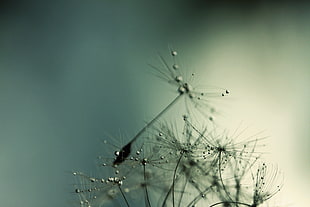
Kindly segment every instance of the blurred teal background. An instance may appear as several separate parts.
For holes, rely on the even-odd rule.
[[[279,164],[287,176],[281,196],[284,205],[295,206],[307,206],[310,202],[307,192],[310,181],[310,142],[309,138],[310,104],[310,23],[310,6],[305,3],[277,3],[258,1],[241,1],[214,3],[206,1],[98,1],[32,1],[1,1],[0,6],[0,172],[0,194],[1,206],[71,206],[74,199],[72,169],[91,173],[95,171],[95,158],[104,149],[100,143],[104,139],[108,139],[107,133],[117,137],[124,136],[124,140],[133,135],[152,117],[173,99],[174,95],[159,81],[151,75],[147,63],[155,61],[158,50],[163,54],[168,52],[168,44],[177,49],[184,63],[196,72],[202,81],[232,90],[229,102],[224,105],[225,116],[222,120],[228,127],[241,120],[258,129],[264,129],[270,134],[267,158]]]

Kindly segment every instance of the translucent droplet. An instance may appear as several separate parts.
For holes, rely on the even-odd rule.
[[[162,136],[164,134],[161,132],[160,131],[159,136]]]
[[[103,163],[102,166],[106,166],[106,163]]]
[[[136,151],[136,154],[139,155],[140,155],[140,151]]]
[[[177,52],[175,51],[171,51],[171,55],[174,56],[178,55],[177,54]]]
[[[80,193],[82,191],[79,189],[75,189],[76,194],[77,193]]]
[[[163,159],[166,157],[162,156],[159,158]]]
[[[194,97],[195,99],[195,94],[191,93],[188,94],[189,98],[193,99]]]
[[[92,182],[95,182],[97,180],[94,178],[90,178],[91,183]]]
[[[117,170],[116,169],[115,174],[119,174],[119,170]]]
[[[182,86],[181,85],[178,89],[178,92],[181,94],[185,93],[186,89]]]
[[[147,158],[144,158],[142,161],[142,165],[146,165],[147,163]]]
[[[230,93],[230,91],[226,89],[225,93],[228,94]]]
[[[180,82],[183,81],[183,77],[181,76],[176,76],[175,79],[176,82]]]
[[[119,156],[120,154],[120,152],[118,151],[116,151],[114,152],[115,156]]]
[[[75,172],[71,173],[75,176],[77,175],[77,172]]]
[[[179,67],[179,65],[175,64],[173,65],[173,69],[177,70]]]

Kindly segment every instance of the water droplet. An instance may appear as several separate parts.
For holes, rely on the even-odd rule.
[[[102,166],[106,166],[106,163],[103,163]]]
[[[183,81],[183,77],[181,76],[176,76],[175,79],[176,82],[180,82]]]
[[[115,174],[119,174],[119,170],[117,170],[116,169]]]
[[[136,151],[136,154],[139,155],[140,155],[140,151]]]
[[[102,183],[106,182],[105,181],[102,177],[101,182]]]
[[[90,178],[91,183],[92,182],[95,182],[97,180],[94,178]]]
[[[178,55],[177,54],[177,52],[175,51],[171,51],[171,55],[174,56]]]
[[[147,158],[144,158],[142,161],[142,165],[144,165],[144,167],[147,163]]]
[[[79,189],[75,189],[76,194],[77,193],[80,193],[82,191]]]
[[[73,175],[76,176],[77,174],[77,172],[73,172]]]
[[[184,115],[182,116],[184,121],[187,121],[188,116],[186,115]]]
[[[116,151],[114,152],[115,156],[119,156],[120,154],[120,152],[118,151]]]
[[[166,157],[162,156],[159,158],[163,159]]]
[[[230,91],[226,89],[225,93],[228,94],[230,93]]]
[[[182,86],[181,85],[178,89],[178,92],[181,94],[185,93],[186,89]]]
[[[173,65],[173,69],[177,70],[179,67],[179,65],[175,64]]]
[[[164,134],[161,132],[160,131],[159,136],[162,136]]]
[[[190,96],[188,97],[192,99],[193,98],[195,98],[195,94],[191,93],[187,94]]]

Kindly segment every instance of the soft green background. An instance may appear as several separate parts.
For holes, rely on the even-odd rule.
[[[91,173],[95,171],[94,160],[103,148],[99,141],[109,138],[107,134],[127,140],[144,125],[144,121],[148,120],[163,108],[173,97],[163,84],[151,76],[147,63],[155,61],[158,51],[166,53],[169,44],[177,49],[189,69],[194,69],[202,80],[213,85],[230,88],[231,92],[229,103],[224,104],[226,126],[242,121],[258,131],[263,128],[270,135],[267,158],[279,164],[286,175],[284,190],[279,196],[285,205],[306,207],[310,202],[308,191],[310,183],[310,143],[309,139],[310,103],[310,9],[309,4],[265,3],[235,1],[231,3],[207,3],[203,1],[60,1],[2,1],[0,5],[0,163],[0,205],[9,207],[22,206],[42,207],[69,206],[74,198],[72,194],[74,181],[70,174],[71,170],[79,170]]]

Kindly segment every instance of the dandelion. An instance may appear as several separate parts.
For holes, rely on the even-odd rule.
[[[180,66],[176,63],[175,58],[178,54],[175,50],[171,50],[171,54],[173,58],[173,62],[172,66],[169,66],[165,59],[160,55],[159,56],[164,68],[155,67],[151,65],[158,73],[158,76],[163,79],[167,82],[176,87],[178,94],[174,100],[169,104],[156,116],[149,122],[133,137],[129,143],[128,143],[120,150],[113,163],[115,165],[121,164],[130,154],[132,145],[145,131],[148,128],[174,105],[181,97],[185,96],[190,102],[194,104],[194,108],[198,109],[201,114],[206,114],[202,108],[209,108],[212,113],[215,109],[209,105],[209,98],[216,96],[216,97],[220,96],[224,96],[230,93],[227,89],[223,90],[220,94],[218,93],[212,93],[198,90],[191,85],[190,80],[185,80],[179,69]],[[186,109],[189,113],[191,108],[192,107],[188,107],[188,104],[186,104]],[[209,116],[209,120],[213,121],[213,117]],[[194,75],[192,73],[192,78]]]
[[[252,193],[250,193],[247,199],[243,199],[246,201],[237,200],[233,201],[223,201],[215,203],[209,206],[210,207],[216,206],[221,204],[230,206],[230,204],[235,204],[239,206],[257,207],[264,203],[270,199],[274,196],[281,190],[283,183],[283,176],[277,167],[270,165],[265,164],[267,163],[263,163],[258,166],[258,168],[252,178],[253,182],[253,189]],[[244,176],[245,172],[241,175]]]
[[[100,173],[96,176],[91,176],[81,172],[73,172],[76,181],[74,193],[79,197],[79,207],[97,207],[106,206],[110,204],[114,206],[140,206],[143,201],[145,207],[191,207],[206,206],[213,207],[217,206],[232,207],[242,206],[249,207],[257,207],[266,203],[279,192],[282,186],[282,175],[276,166],[261,163],[259,148],[265,145],[261,142],[266,138],[259,133],[249,136],[245,136],[246,129],[242,130],[238,129],[230,134],[227,129],[222,130],[213,122],[207,120],[213,120],[214,107],[210,103],[211,98],[229,94],[228,90],[214,93],[199,89],[193,80],[194,75],[187,76],[182,71],[183,66],[177,63],[178,52],[171,50],[172,64],[168,63],[163,57],[159,55],[162,67],[153,67],[160,78],[174,87],[177,94],[174,100],[149,122],[125,145],[120,146],[104,141],[105,147],[104,155],[99,156]],[[183,122],[172,122],[161,120],[163,115],[173,107],[183,96],[185,100],[186,115],[183,115]],[[196,123],[195,112],[202,115],[207,124],[200,120]]]

